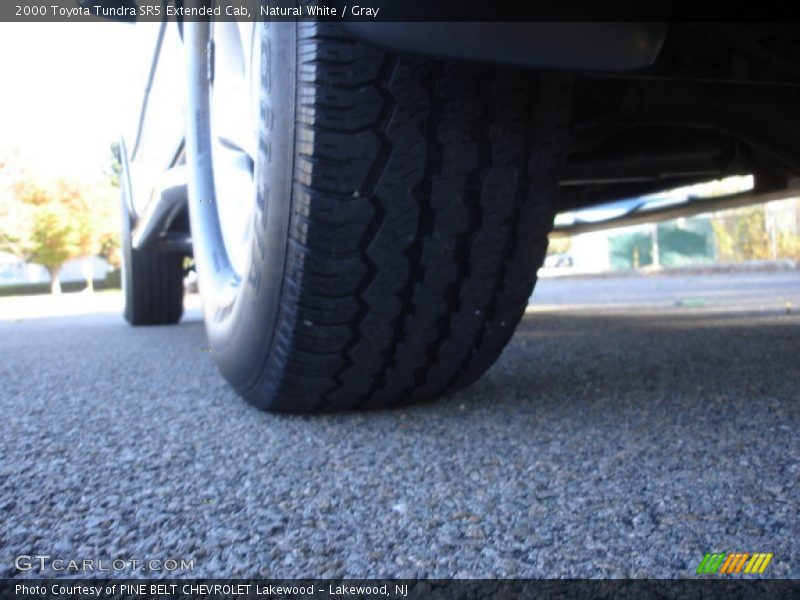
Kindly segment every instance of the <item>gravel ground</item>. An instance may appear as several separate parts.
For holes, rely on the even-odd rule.
[[[82,308],[43,318],[41,302],[26,316],[27,301],[0,299],[0,400],[4,412],[0,448],[0,576],[15,576],[14,556],[40,554],[67,559],[194,558],[194,570],[182,576],[353,577],[677,577],[691,575],[705,552],[775,552],[765,576],[800,577],[799,506],[800,273],[543,280],[532,308],[499,363],[475,386],[451,398],[399,410],[312,417],[275,416],[255,411],[230,391],[213,367],[196,305],[178,327],[129,329],[117,315],[118,295],[66,299]]]

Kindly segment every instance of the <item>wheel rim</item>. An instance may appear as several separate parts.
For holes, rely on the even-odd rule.
[[[209,102],[212,168],[216,202],[216,210],[223,241],[230,265],[239,277],[243,276],[250,242],[253,215],[256,201],[255,162],[258,145],[258,110],[260,83],[260,24],[252,22],[215,22],[211,28],[211,40]]]

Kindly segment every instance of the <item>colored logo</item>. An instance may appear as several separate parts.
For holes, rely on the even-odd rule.
[[[736,574],[740,573],[751,574],[762,574],[773,557],[773,553],[735,553],[706,553],[697,568],[696,573],[701,574]]]

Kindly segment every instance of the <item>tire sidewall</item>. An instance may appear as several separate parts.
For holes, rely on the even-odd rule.
[[[189,168],[189,207],[195,260],[207,332],[213,357],[220,371],[236,390],[244,395],[257,384],[273,343],[280,301],[289,228],[294,158],[296,27],[294,23],[264,23],[260,44],[262,66],[258,153],[255,161],[256,199],[243,274],[240,278],[234,274],[227,259],[214,203],[225,199],[215,197],[211,153],[207,71],[207,53],[203,46],[208,34],[208,23],[187,23],[186,43],[190,74],[189,78],[187,141],[187,161]]]

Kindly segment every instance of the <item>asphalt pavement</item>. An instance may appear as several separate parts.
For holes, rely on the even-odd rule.
[[[706,552],[774,552],[764,577],[800,577],[800,271],[762,273],[541,280],[535,301],[502,358],[481,381],[462,393],[422,405],[392,410],[305,417],[268,415],[250,407],[231,391],[213,367],[195,297],[178,327],[129,328],[119,315],[119,294],[71,295],[55,305],[50,298],[0,300],[0,576],[40,576],[38,569],[19,571],[15,557],[44,555],[65,560],[192,560],[193,569],[153,573],[124,569],[118,575],[310,577],[690,577]]]

